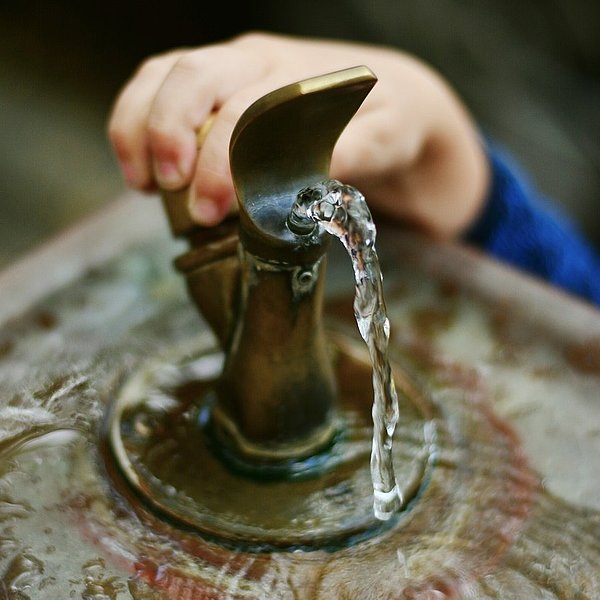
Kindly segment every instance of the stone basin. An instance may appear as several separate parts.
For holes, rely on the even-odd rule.
[[[190,303],[182,281],[170,264],[182,248],[171,238],[158,202],[130,193],[0,274],[0,598],[186,599],[263,598],[275,599],[464,598],[600,598],[600,311],[458,244],[437,244],[392,227],[379,226],[378,243],[392,333],[392,360],[401,380],[424,399],[437,434],[426,483],[394,525],[369,538],[328,548],[240,549],[205,538],[163,518],[133,495],[117,474],[105,448],[104,429],[107,409],[131,376],[151,361],[165,364],[175,348],[212,344],[211,334]],[[353,286],[350,266],[341,249],[333,247],[329,262],[326,319],[332,335],[357,336],[351,308]],[[352,502],[343,493],[331,501]]]

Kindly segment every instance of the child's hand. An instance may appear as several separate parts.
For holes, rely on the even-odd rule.
[[[486,194],[489,176],[486,159],[474,124],[456,96],[435,72],[414,58],[391,48],[253,33],[219,44],[188,50],[178,50],[147,60],[119,94],[110,119],[109,134],[129,186],[146,191],[159,187],[172,191],[190,185],[189,207],[193,218],[201,224],[214,225],[225,216],[235,198],[228,160],[229,138],[239,117],[254,100],[288,83],[357,65],[367,65],[379,80],[339,139],[332,158],[330,176],[355,186],[363,193],[374,212],[402,220],[439,238],[457,235],[474,220]],[[217,114],[199,153],[196,146],[196,132],[213,112]]]

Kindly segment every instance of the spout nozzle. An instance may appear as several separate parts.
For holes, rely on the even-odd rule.
[[[287,221],[287,225],[290,230],[297,235],[303,236],[312,234],[317,226],[316,222],[310,218],[307,212],[308,207],[312,204],[314,195],[309,187],[299,192],[288,216]]]
[[[301,203],[296,202],[299,191],[328,179],[332,152],[337,140],[376,82],[376,76],[366,66],[358,66],[297,82],[274,91],[258,100],[248,108],[240,118],[232,135],[230,146],[230,165],[240,209],[240,237],[245,247],[255,255],[265,260],[288,261],[296,264],[314,261],[325,252],[328,236],[303,216]]]

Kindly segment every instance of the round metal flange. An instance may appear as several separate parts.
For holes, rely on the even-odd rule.
[[[372,372],[367,353],[357,340],[338,333],[329,335],[339,390],[335,436],[331,445],[318,455],[274,465],[249,465],[236,456],[226,454],[211,433],[210,421],[213,390],[221,372],[223,357],[208,335],[188,346],[176,349],[172,355],[147,363],[130,377],[114,402],[107,421],[108,442],[121,474],[143,502],[173,522],[228,545],[254,550],[302,548],[319,549],[344,546],[380,533],[394,525],[402,513],[385,522],[377,520],[373,513],[373,490],[369,467],[372,429]],[[400,394],[402,421],[394,444],[394,460],[406,507],[425,484],[429,465],[435,452],[435,434],[430,407],[416,392]],[[398,390],[408,390],[404,382],[399,382]]]

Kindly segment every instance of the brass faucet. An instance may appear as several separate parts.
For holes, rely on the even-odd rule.
[[[246,462],[261,465],[306,457],[327,447],[333,440],[336,385],[322,323],[322,297],[329,235],[316,227],[289,227],[288,218],[299,190],[329,178],[330,158],[338,138],[377,80],[369,68],[359,66],[300,81],[265,95],[248,108],[237,123],[230,142],[230,164],[240,212],[217,227],[208,229],[195,225],[187,214],[183,193],[164,195],[164,203],[174,235],[188,239],[190,250],[175,260],[176,268],[185,276],[190,296],[215,333],[226,357],[212,412],[212,431],[222,445]]]

